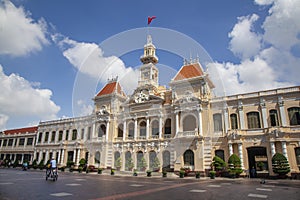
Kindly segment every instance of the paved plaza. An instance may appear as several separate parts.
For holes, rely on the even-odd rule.
[[[117,174],[113,176],[106,174],[99,175],[95,173],[87,173],[69,172],[60,172],[58,182],[48,181],[45,180],[45,171],[35,170],[22,171],[18,169],[0,169],[0,200],[23,199],[86,199],[97,200],[120,199],[141,199],[145,200],[162,199],[230,199],[284,199],[295,200],[300,199],[300,180],[266,180],[266,184],[260,184],[260,179],[253,179],[241,178],[237,179],[217,178],[213,180],[208,178],[203,178],[197,179],[193,177],[188,177],[182,179],[174,175],[166,178],[159,176],[146,177],[146,174],[140,174],[136,177],[122,174]]]

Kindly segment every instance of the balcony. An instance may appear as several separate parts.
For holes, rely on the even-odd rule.
[[[196,131],[184,131],[182,132],[178,132],[176,137],[180,138],[183,137],[194,137],[198,135],[198,132]]]

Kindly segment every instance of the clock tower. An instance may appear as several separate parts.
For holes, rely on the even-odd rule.
[[[156,49],[154,45],[152,44],[152,40],[151,35],[148,35],[147,38],[147,42],[144,46],[144,53],[141,57],[140,59],[143,64],[140,69],[139,86],[139,87],[148,86],[146,85],[158,87],[158,69],[155,65],[157,62],[158,64],[158,59],[156,55],[155,56]]]

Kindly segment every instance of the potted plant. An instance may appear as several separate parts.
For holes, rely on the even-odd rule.
[[[212,170],[213,168],[215,172],[216,170],[216,176],[220,176],[223,171],[224,173],[224,170],[226,166],[226,165],[225,161],[221,158],[217,156],[214,156],[212,164]]]
[[[160,162],[158,158],[156,156],[154,160],[154,161],[150,163],[150,169],[154,172],[158,172],[160,167]]]
[[[115,173],[115,169],[111,168],[111,175],[114,175]]]
[[[135,168],[133,171],[133,176],[138,176],[137,171]]]
[[[209,170],[209,175],[211,179],[215,179],[216,171],[212,170],[210,172]]]
[[[120,157],[118,158],[117,158],[115,162],[115,166],[118,171],[120,170],[122,164],[121,159],[121,157]]]
[[[279,153],[275,153],[273,157],[272,158],[272,164],[273,172],[279,175],[279,178],[286,178],[286,174],[290,172],[290,167],[286,157],[283,154]]]
[[[260,161],[257,162],[257,166],[261,172],[262,171],[264,170],[264,162]]]
[[[147,165],[146,161],[144,157],[142,157],[140,161],[138,163],[138,169],[141,171],[145,171],[145,170],[147,166]]]
[[[229,174],[230,174],[232,178],[238,177],[243,171],[241,167],[241,161],[239,157],[235,154],[233,154],[229,157],[228,162],[229,170]]]
[[[200,172],[198,171],[196,171],[195,176],[198,180],[200,177]]]
[[[32,164],[32,167],[35,169],[39,168],[38,167],[37,160],[35,159]]]
[[[44,168],[44,160],[42,159],[39,164],[38,166],[40,170],[43,170]]]
[[[65,166],[63,166],[59,169],[63,172],[65,171]]]
[[[167,172],[168,171],[164,170],[162,172],[162,177],[167,177]]]
[[[79,166],[78,168],[78,172],[81,173],[83,169],[83,167]]]
[[[126,161],[125,166],[126,170],[131,171],[133,169],[134,165],[132,158],[130,158]]]
[[[185,172],[184,170],[180,169],[179,173],[180,177],[180,178],[184,178]]]
[[[151,170],[147,170],[146,173],[147,173],[147,177],[151,177],[152,170],[151,172]]]
[[[98,174],[102,174],[103,168],[98,168],[97,172]]]

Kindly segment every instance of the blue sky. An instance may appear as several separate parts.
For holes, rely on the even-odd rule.
[[[102,1],[91,0],[79,1],[55,0],[42,1],[36,0],[17,0],[13,1],[3,0],[0,5],[0,130],[35,125],[40,121],[73,116],[75,104],[81,108],[76,114],[86,115],[92,111],[92,96],[87,91],[85,99],[78,99],[74,102],[73,93],[75,84],[79,74],[87,80],[96,79],[91,83],[97,83],[92,90],[93,94],[103,86],[108,78],[126,72],[130,78],[137,75],[136,67],[140,64],[139,57],[142,53],[143,44],[138,49],[119,56],[114,56],[113,49],[103,49],[102,43],[112,37],[125,31],[138,29],[147,30],[147,16],[156,16],[150,26],[176,31],[190,37],[203,47],[212,59],[212,63],[208,64],[214,66],[223,79],[224,89],[227,95],[249,92],[288,86],[299,85],[300,37],[300,1],[294,0],[283,1],[277,0],[229,0],[225,1],[213,0],[168,1],[143,1],[139,0],[127,1],[122,0]],[[175,73],[182,65],[182,57],[160,49],[153,36],[153,42],[158,48],[157,54],[161,64],[169,66]],[[112,69],[100,78],[96,76],[110,60],[115,60]],[[185,46],[187,58],[190,53],[195,57],[198,52],[193,52]],[[121,84],[133,86],[129,81],[122,80]],[[136,38],[126,42],[140,44]],[[140,37],[146,42],[146,34]],[[120,40],[120,46],[126,43]],[[111,55],[105,55],[109,50]],[[86,63],[82,64],[83,59]]]

